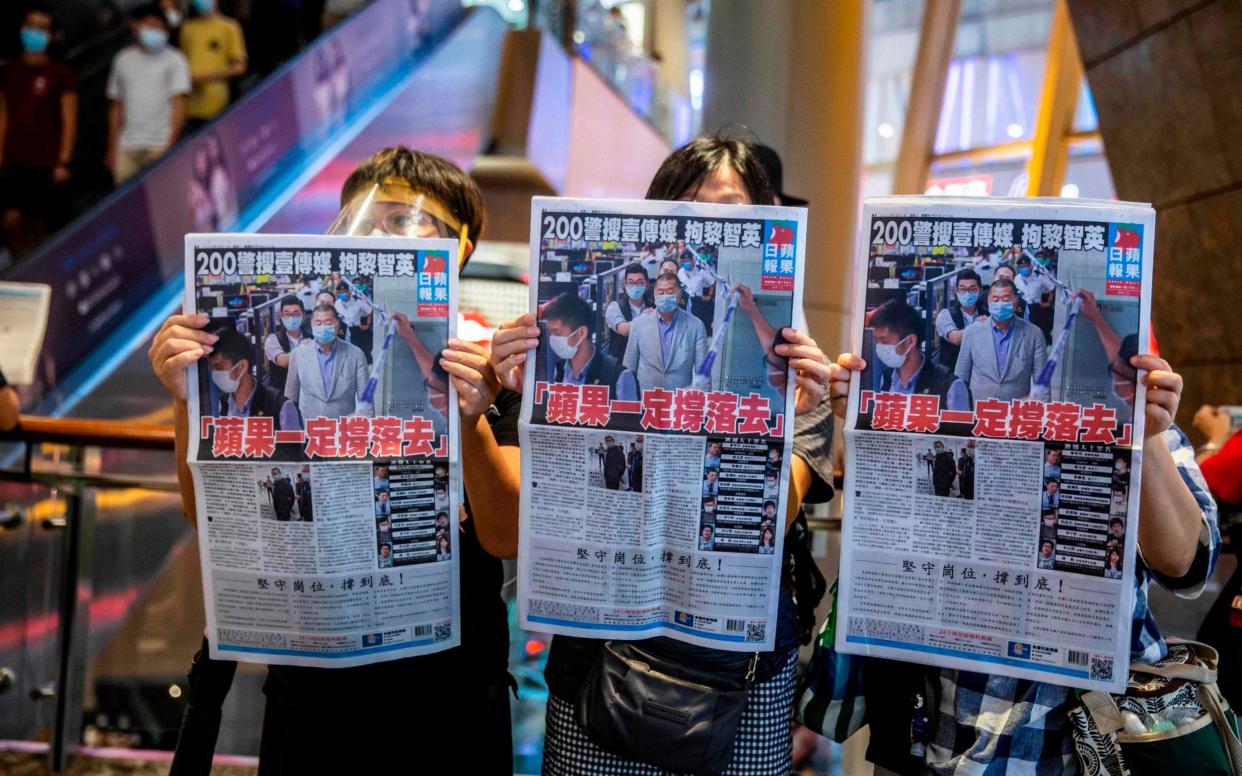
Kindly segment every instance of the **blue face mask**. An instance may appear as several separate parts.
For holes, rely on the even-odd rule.
[[[140,44],[143,48],[151,52],[157,52],[163,49],[166,45],[168,41],[168,35],[166,31],[161,28],[157,28],[148,26],[144,26],[139,29],[137,37]]]
[[[338,299],[342,301],[348,301],[351,296],[347,293],[339,293],[337,296]]]
[[[209,14],[214,8],[214,0],[193,0],[193,5],[196,11],[201,14]]]
[[[328,324],[312,325],[312,331],[314,339],[321,344],[328,344],[332,342],[336,339],[336,330],[335,326]]]
[[[290,317],[282,317],[282,324],[286,330],[293,331],[300,329],[303,319],[301,316],[294,316]]]
[[[655,294],[655,303],[656,309],[660,312],[667,313],[675,311],[678,307],[676,294]]]
[[[1017,271],[1018,275],[1025,277],[1031,276],[1031,269],[1028,267],[1020,267]]]
[[[46,51],[50,41],[50,37],[47,31],[34,27],[23,27],[20,31],[20,37],[22,46],[24,51],[37,54]]]
[[[642,298],[646,290],[645,284],[644,286],[631,286],[627,285],[625,288],[627,296],[632,300],[636,301]]]
[[[973,306],[977,303],[978,293],[973,291],[969,292],[957,291],[957,298],[960,304],[964,307],[969,307]]]
[[[1014,303],[1011,301],[999,302],[989,305],[989,311],[996,320],[1003,323],[1011,320],[1014,316]]]

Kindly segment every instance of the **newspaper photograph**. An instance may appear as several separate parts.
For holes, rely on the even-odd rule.
[[[185,311],[210,317],[207,329],[219,337],[209,355],[193,367],[187,382],[191,432],[188,461],[194,479],[208,636],[212,657],[268,664],[346,667],[440,651],[460,644],[457,541],[459,500],[456,393],[437,358],[456,328],[457,241],[447,240],[234,234],[186,235]]]
[[[522,481],[518,599],[522,626],[535,631],[600,638],[639,639],[665,635],[703,646],[744,652],[773,649],[793,424],[794,390],[788,362],[774,351],[800,309],[806,226],[805,209],[644,201],[535,198],[532,206],[531,301],[541,331],[539,344],[528,364],[521,425]]]
[[[1154,212],[1146,205],[1085,200],[981,199],[896,197],[865,200],[852,347],[868,364],[852,385],[845,433],[847,453],[837,647],[846,652],[1115,692],[1123,689],[1128,673],[1145,393],[1129,358],[1148,352]]]

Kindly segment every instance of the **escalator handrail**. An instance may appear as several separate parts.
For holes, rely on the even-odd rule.
[[[9,432],[0,432],[0,441],[35,444],[46,443],[85,447],[161,450],[174,450],[174,426],[164,424],[136,423],[128,421],[47,417],[30,415],[21,415],[17,428]]]

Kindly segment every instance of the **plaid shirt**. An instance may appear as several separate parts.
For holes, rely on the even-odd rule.
[[[945,669],[940,671],[940,697],[937,726],[926,749],[927,772],[947,776],[994,776],[1023,774],[1052,776],[1079,772],[1067,712],[1074,701],[1068,688],[1038,682]],[[1216,505],[1195,461],[1193,449],[1184,433],[1174,426],[1162,434],[1181,476],[1200,506],[1203,523],[1198,550],[1190,571],[1181,579],[1170,579],[1147,567],[1140,558],[1136,559],[1131,661],[1151,663],[1165,656],[1167,648],[1149,608],[1147,591],[1150,578],[1182,598],[1194,598],[1202,591],[1214,568],[1220,542]]]

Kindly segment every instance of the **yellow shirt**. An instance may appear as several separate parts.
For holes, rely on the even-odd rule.
[[[241,27],[235,20],[218,13],[210,16],[190,19],[183,24],[180,31],[180,45],[188,60],[192,79],[197,79],[203,74],[221,72],[229,66],[246,60],[247,56]],[[195,82],[187,107],[187,117],[197,119],[210,119],[226,107],[229,101],[229,86],[226,79]]]

